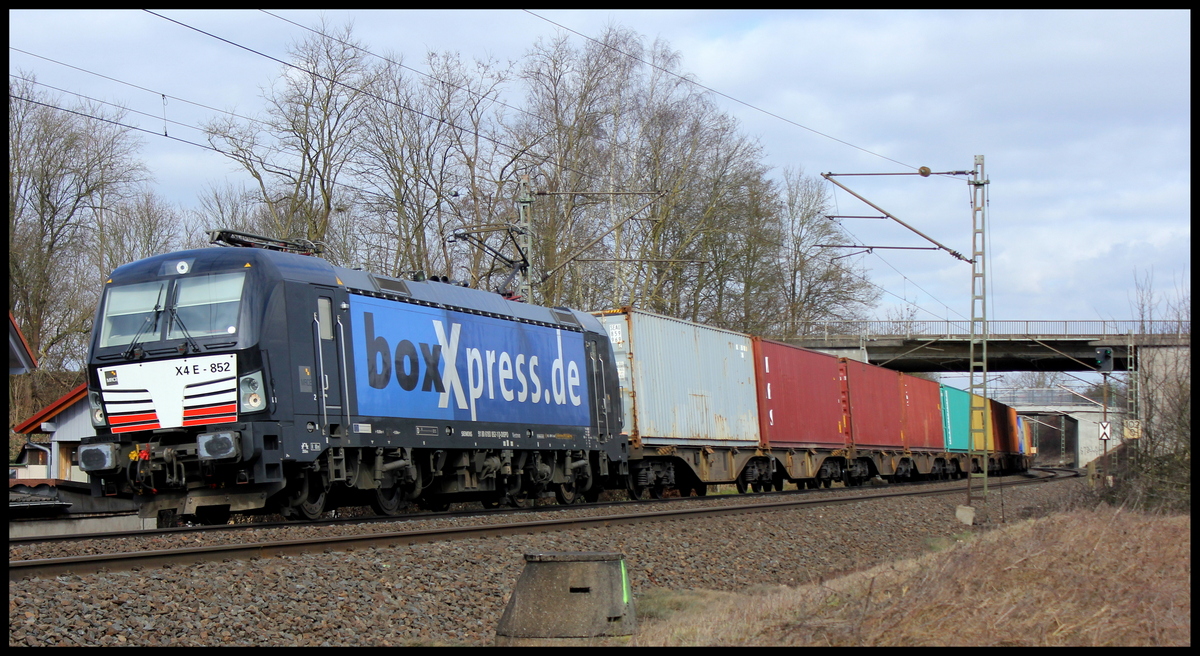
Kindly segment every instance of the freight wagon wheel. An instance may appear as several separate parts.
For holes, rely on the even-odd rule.
[[[648,489],[650,498],[655,499],[660,499],[664,498],[665,494],[665,486],[662,484],[651,485]]]
[[[636,501],[643,500],[646,488],[645,486],[640,486],[635,484],[631,484],[627,491],[630,500]]]
[[[533,506],[533,501],[527,496],[523,494],[510,494],[506,496],[504,503],[510,507],[515,508],[525,508]]]
[[[555,487],[555,497],[560,505],[570,505],[576,503],[580,495],[576,487],[573,483],[562,483]]]
[[[380,516],[395,516],[402,513],[406,504],[405,503],[404,496],[398,487],[382,488],[375,489],[371,497],[370,505],[375,513]]]
[[[833,482],[831,478],[827,478],[825,479],[821,479],[821,483],[824,488],[830,488]]]
[[[746,494],[748,488],[746,482],[739,478],[735,482],[735,486],[739,494]]]

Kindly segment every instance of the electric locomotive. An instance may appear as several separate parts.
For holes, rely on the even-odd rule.
[[[288,517],[313,518],[338,505],[370,505],[380,514],[398,514],[410,501],[434,510],[458,501],[479,501],[490,507],[551,495],[568,504],[580,496],[594,500],[605,487],[624,487],[629,471],[629,444],[622,432],[622,411],[612,347],[597,318],[579,311],[530,305],[440,279],[410,280],[333,266],[304,245],[230,231],[212,231],[213,247],[156,256],[118,267],[107,280],[95,318],[88,358],[88,398],[96,437],[86,438],[77,455],[96,496],[130,494],[140,503],[140,515],[168,521],[181,514],[208,523],[224,523],[231,513],[279,512]]]

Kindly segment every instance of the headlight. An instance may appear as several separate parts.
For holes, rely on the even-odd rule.
[[[263,384],[262,371],[257,371],[241,377],[239,385],[240,412],[245,413],[259,411],[265,409],[265,391]]]
[[[98,427],[105,425],[105,417],[101,401],[100,393],[92,390],[88,395],[91,410],[90,417],[93,425]]]
[[[218,433],[203,434],[197,435],[197,454],[199,459],[205,460],[236,458],[240,455],[240,434],[232,431],[226,431]]]
[[[117,455],[118,455],[117,445],[109,443],[85,445],[79,447],[77,454],[81,469],[86,472],[98,472],[116,469],[118,465]]]

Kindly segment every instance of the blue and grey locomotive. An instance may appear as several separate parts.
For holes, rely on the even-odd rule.
[[[216,231],[215,243],[250,247],[203,248],[152,257],[116,268],[105,285],[89,349],[88,396],[96,436],[79,447],[79,464],[90,476],[94,495],[133,494],[144,517],[194,516],[205,522],[223,522],[231,513],[275,512],[308,519],[339,505],[370,505],[381,514],[397,514],[410,500],[434,509],[456,501],[482,501],[487,507],[552,494],[562,502],[595,497],[606,487],[623,487],[629,471],[629,444],[621,430],[622,412],[611,343],[595,316],[567,309],[538,307],[443,281],[400,279],[334,266],[296,244],[227,231]]]

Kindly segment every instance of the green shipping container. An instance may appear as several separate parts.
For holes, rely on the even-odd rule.
[[[944,438],[945,450],[951,452],[965,452],[969,450],[970,432],[970,394],[963,390],[941,384],[940,389],[942,404]]]

